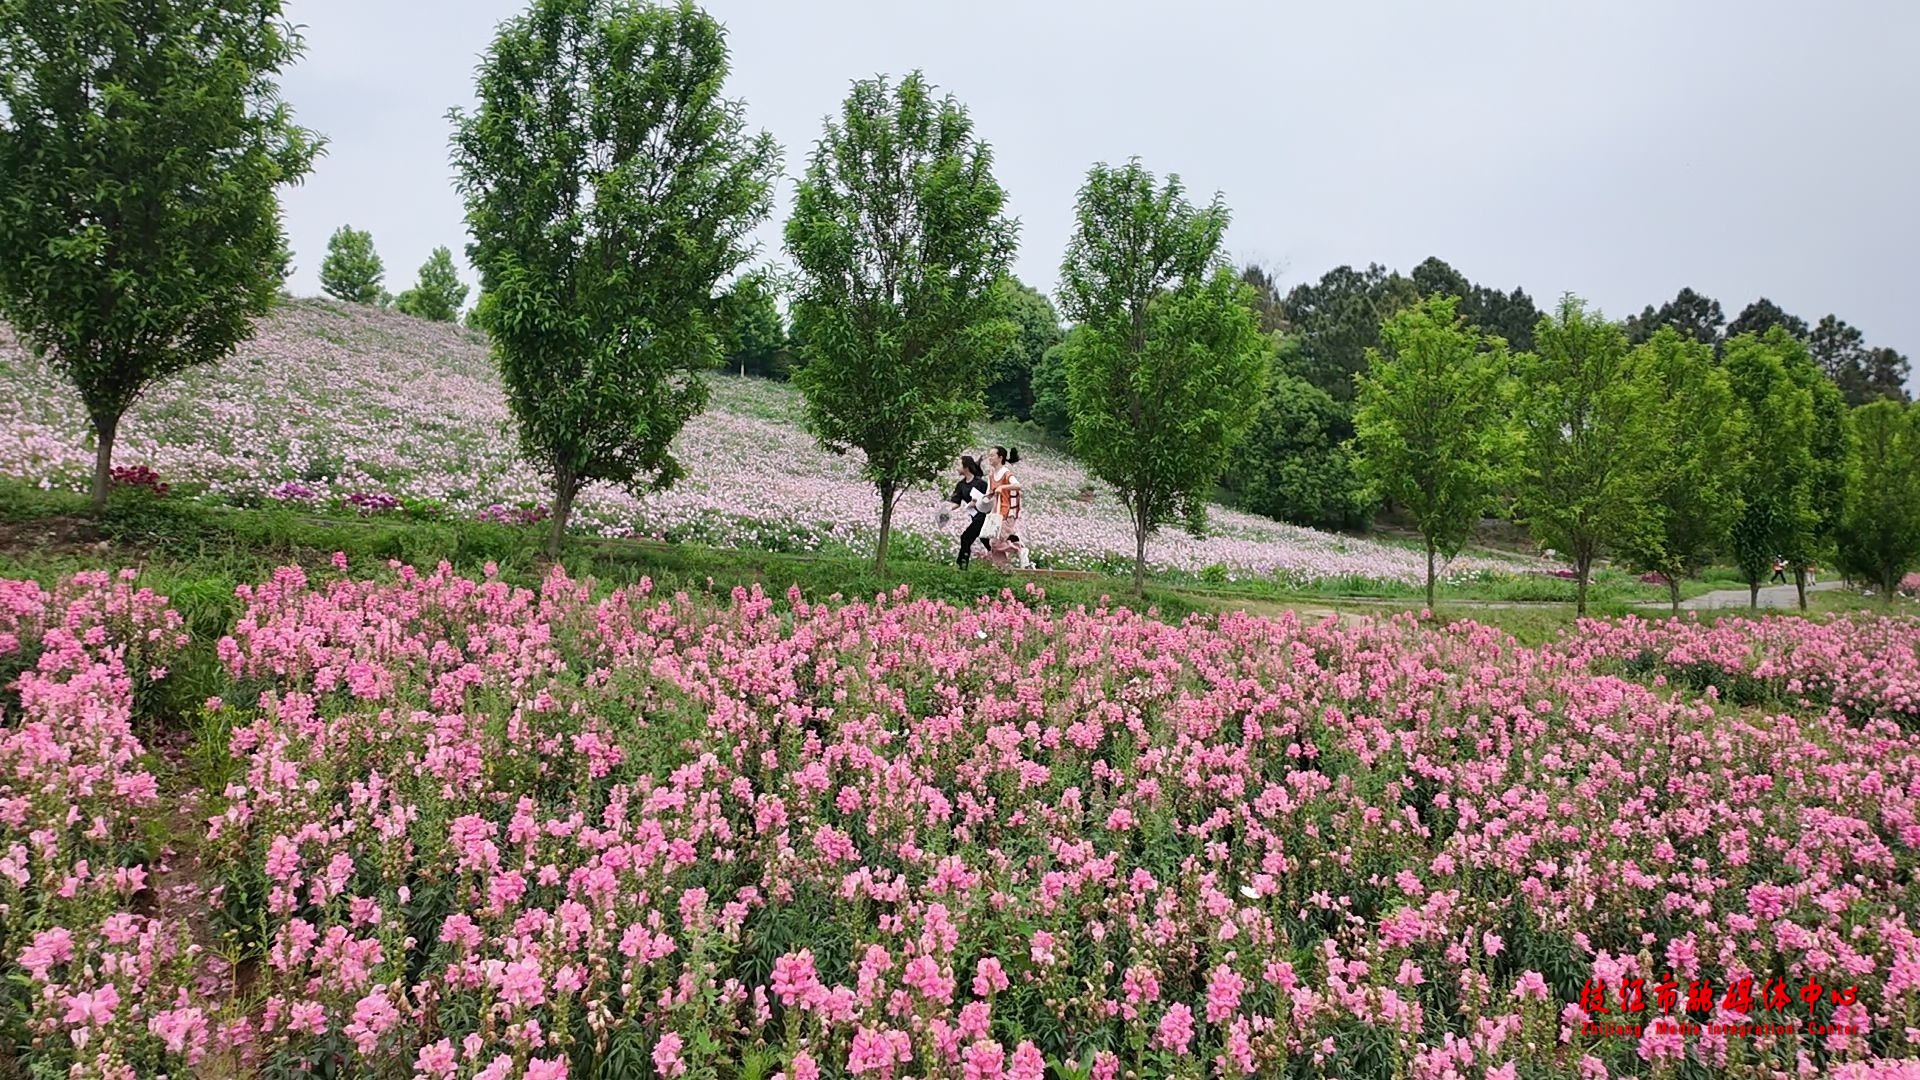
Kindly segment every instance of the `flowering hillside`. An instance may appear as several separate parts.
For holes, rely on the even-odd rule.
[[[165,599],[98,574],[56,588],[0,581],[0,702],[0,1031],[32,1076],[341,1075],[508,1080],[569,1077],[1355,1077],[1590,1080],[1627,1075],[1914,1077],[1920,1040],[1920,739],[1913,726],[1920,624],[1902,620],[1724,622],[1715,630],[1525,648],[1483,626],[1436,628],[1405,618],[1350,627],[1236,615],[1170,625],[1122,611],[1051,611],[1038,594],[961,608],[905,597],[835,608],[739,591],[727,605],[634,589],[599,597],[556,572],[538,592],[406,569],[377,582],[286,569],[240,593],[245,609],[216,652],[230,686],[200,727],[209,787],[161,795],[134,717],[185,642]],[[1621,673],[1643,654],[1658,668],[1709,661],[1760,680],[1747,708]],[[156,856],[152,838],[175,803],[170,844],[194,851],[198,881]],[[1845,658],[1892,650],[1908,658],[1853,679]]]
[[[354,498],[354,506],[378,508],[396,497],[436,500],[468,514],[543,502],[547,493],[537,474],[519,459],[504,402],[483,338],[466,331],[374,309],[298,300],[262,324],[256,338],[221,366],[188,373],[150,393],[123,421],[115,459],[124,466],[146,466],[173,485],[196,485],[221,499],[315,501]],[[672,492],[637,498],[606,487],[590,489],[576,507],[582,526],[609,535],[654,535],[727,546],[809,549],[839,543],[867,550],[878,523],[877,498],[858,475],[856,461],[822,452],[800,426],[798,400],[789,386],[715,375],[713,406],[683,432],[677,448],[691,475]],[[1172,532],[1149,543],[1154,565],[1193,571],[1217,567],[1235,577],[1278,575],[1298,581],[1348,576],[1416,582],[1424,577],[1423,556],[1398,546],[1330,535],[1216,507],[1212,535],[1198,542]],[[75,394],[0,330],[0,476],[80,490],[91,477],[90,429]],[[1022,463],[1029,533],[1041,566],[1087,567],[1131,557],[1133,541],[1123,508],[1102,492],[1091,504],[1077,499],[1088,478],[1064,455],[1033,452]],[[907,495],[895,524],[938,550],[952,545],[952,532],[935,526],[936,493],[930,490]],[[1467,557],[1452,564],[1455,575],[1520,568],[1516,561]]]

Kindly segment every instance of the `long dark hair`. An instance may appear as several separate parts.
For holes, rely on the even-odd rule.
[[[979,479],[982,475],[982,471],[976,459],[969,455],[963,455],[960,459],[961,466],[973,479]]]
[[[996,446],[994,449],[1001,459],[1004,464],[1010,465],[1018,462],[1019,458],[1019,454],[1017,448],[1011,448]]]

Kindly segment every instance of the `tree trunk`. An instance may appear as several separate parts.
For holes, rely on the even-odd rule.
[[[1135,528],[1136,536],[1136,554],[1133,579],[1133,588],[1135,596],[1144,598],[1145,564],[1145,547],[1147,535],[1147,528],[1141,524],[1136,524]]]
[[[94,417],[97,444],[96,461],[92,491],[92,510],[97,519],[106,511],[107,497],[112,481],[111,470],[111,458],[117,432],[118,415],[108,418]]]
[[[1667,578],[1669,586],[1673,615],[1678,616],[1681,610],[1681,593],[1679,577],[1669,574]]]
[[[1435,606],[1435,583],[1436,579],[1435,558],[1435,544],[1429,536],[1426,541],[1426,560],[1427,564],[1426,587],[1426,606],[1430,614]]]
[[[1795,568],[1795,581],[1799,609],[1804,611],[1808,608],[1807,595],[1806,571],[1804,565]]]
[[[875,574],[883,576],[886,572],[886,562],[889,548],[891,521],[896,493],[892,482],[880,484],[880,491],[882,503],[879,536],[876,549]]]
[[[1750,581],[1750,611],[1758,611],[1759,607],[1758,602],[1758,596],[1761,586],[1757,580]]]
[[[564,476],[557,485],[552,525],[547,544],[548,558],[557,559],[561,552],[573,502],[577,491],[577,484],[571,476]]]
[[[1583,618],[1587,611],[1587,596],[1593,556],[1589,553],[1583,553],[1577,557],[1576,616]]]

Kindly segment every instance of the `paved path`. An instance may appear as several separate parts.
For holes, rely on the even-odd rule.
[[[1682,600],[1681,610],[1707,610],[1744,609],[1750,605],[1749,589],[1744,588],[1713,591]],[[1765,586],[1759,590],[1758,600],[1761,609],[1784,609],[1797,608],[1799,598],[1794,584]],[[1835,580],[1813,582],[1808,587],[1809,593],[1842,588],[1842,583]],[[1645,608],[1671,608],[1668,601],[1647,601],[1636,605]]]

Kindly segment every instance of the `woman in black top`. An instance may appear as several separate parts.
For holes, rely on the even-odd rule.
[[[979,539],[985,519],[985,510],[980,501],[986,494],[988,487],[975,458],[963,455],[959,462],[959,480],[948,502],[949,507],[964,508],[969,512],[970,521],[961,536],[958,554],[958,565],[963,569],[969,566],[972,548],[975,542],[990,551],[985,541]]]

